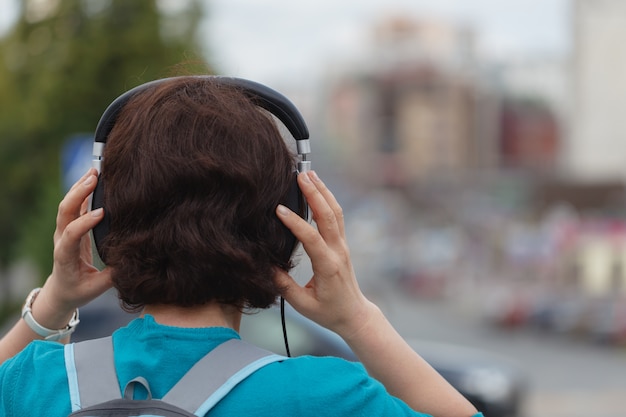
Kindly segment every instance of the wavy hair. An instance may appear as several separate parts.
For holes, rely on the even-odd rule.
[[[279,256],[288,244],[284,226],[275,215],[275,207],[284,199],[294,175],[294,157],[284,142],[271,115],[258,107],[241,91],[220,84],[209,77],[180,77],[165,81],[136,95],[124,106],[107,140],[102,169],[105,209],[110,219],[110,231],[103,243],[108,265],[112,268],[112,279],[125,309],[135,312],[147,304],[170,304],[184,307],[204,304],[212,301],[235,305],[240,308],[266,308],[274,302],[280,290],[273,281],[274,268],[290,269],[291,265]]]

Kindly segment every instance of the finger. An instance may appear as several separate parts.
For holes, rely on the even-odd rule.
[[[86,198],[81,205],[80,210],[80,214],[81,216],[87,213],[88,210],[89,198]]]
[[[93,265],[93,258],[92,245],[91,240],[89,236],[89,230],[82,238],[80,242],[80,248],[81,258],[85,260],[88,264]]]
[[[88,213],[78,218],[70,223],[64,228],[55,250],[55,257],[59,262],[73,261],[78,257],[80,250],[80,246],[81,240],[96,224],[102,220],[104,212],[102,208],[99,208]]]
[[[306,172],[318,190],[325,199],[335,214],[335,218],[340,232],[343,236],[345,233],[344,218],[343,209],[337,201],[333,193],[328,189],[323,181],[319,177],[315,171]]]
[[[298,177],[298,182],[303,194],[307,201],[312,212],[312,217],[317,224],[319,232],[326,242],[336,242],[342,237],[335,213],[324,196],[313,182],[307,173],[301,173]]]
[[[296,282],[288,273],[283,270],[279,268],[274,268],[274,281],[280,290],[282,296],[288,301],[293,293],[296,292],[299,286]]]
[[[90,264],[92,263],[93,255],[92,257],[91,243],[89,239],[85,234],[81,240],[80,247],[81,252],[81,256]],[[81,205],[80,212],[80,216],[82,216],[88,212],[89,198],[86,198]]]
[[[92,175],[98,175],[98,171],[94,168],[89,168],[87,172],[78,180],[74,183],[68,192],[81,185],[87,178],[88,177]]]
[[[288,208],[282,205],[278,205],[276,212],[277,216],[302,244],[307,253],[312,260],[319,259],[327,255],[329,249],[323,238],[317,230],[310,224]]]
[[[299,312],[306,315],[306,314],[313,306],[314,301],[311,298],[306,289],[300,286],[286,271],[276,268],[274,278],[275,282],[281,289],[281,296]]]
[[[59,205],[56,223],[57,228],[55,234],[55,239],[58,239],[67,225],[81,215],[80,209],[82,205],[95,188],[98,179],[94,173],[95,170],[90,170],[88,174],[83,177],[82,181],[77,182],[68,192]]]

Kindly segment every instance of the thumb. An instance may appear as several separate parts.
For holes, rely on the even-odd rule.
[[[308,286],[303,287],[298,284],[295,279],[286,272],[282,270],[276,269],[274,280],[279,287],[281,292],[281,296],[297,311],[304,316],[315,321],[314,317],[317,303],[314,296],[309,289]]]
[[[101,295],[108,290],[113,287],[111,269],[107,267],[101,271],[93,272],[95,273],[89,275],[88,279],[83,281],[81,299],[80,304],[82,305],[86,304]]]
[[[280,269],[276,269],[274,278],[276,283],[279,288],[282,297],[292,305],[297,310],[302,314],[304,313],[301,310],[307,306],[307,293],[306,288],[301,287],[289,273]]]
[[[96,273],[97,279],[94,280],[94,286],[96,292],[104,292],[113,287],[112,275],[112,271],[109,267],[105,267],[104,269]]]
[[[299,286],[295,280],[285,271],[279,268],[275,268],[274,275],[274,281],[277,286],[278,287],[282,297],[283,297],[289,301],[290,296],[296,291]]]

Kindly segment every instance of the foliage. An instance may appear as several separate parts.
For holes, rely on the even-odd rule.
[[[199,53],[198,29],[203,11],[198,1],[186,1],[174,11],[163,11],[156,0],[129,1],[125,0],[94,1],[82,0],[46,1],[22,1],[20,17],[11,30],[0,42],[0,271],[17,258],[29,257],[35,260],[41,271],[48,271],[51,265],[52,239],[56,209],[62,195],[60,173],[60,152],[65,140],[76,133],[92,132],[103,110],[120,93],[145,81],[179,73],[182,62],[186,73],[208,73],[209,69]]]

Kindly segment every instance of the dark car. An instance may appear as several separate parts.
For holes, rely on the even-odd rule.
[[[460,346],[417,340],[409,340],[410,345],[423,357],[446,379],[481,411],[487,417],[515,417],[520,415],[525,392],[525,378],[520,370],[506,359],[484,351]],[[346,343],[336,334],[305,318],[287,305],[286,310],[286,326],[290,351],[293,356],[309,355],[318,356],[336,356],[351,361],[358,360]],[[77,329],[72,340],[77,341],[108,335],[117,328],[124,325],[136,316],[124,312],[119,308],[114,293],[107,293],[81,309],[81,324]],[[279,308],[271,308],[243,316],[240,332],[242,339],[279,354],[286,355]]]
[[[484,350],[451,344],[420,340],[408,340],[409,344],[447,380],[482,412],[485,417],[497,417],[501,416],[516,417],[521,415],[527,389],[527,378],[525,374],[517,364],[509,359]]]

